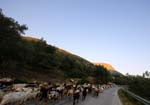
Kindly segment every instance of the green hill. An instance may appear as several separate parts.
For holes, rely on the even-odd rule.
[[[47,44],[45,40],[29,37],[27,37],[21,36],[21,41],[17,49],[21,49],[20,50],[18,53],[16,50],[16,55],[17,55],[15,59],[10,58],[10,59],[6,61],[4,60],[2,64],[1,63],[0,76],[3,77],[7,77],[23,79],[28,80],[63,80],[67,78],[80,78],[84,76],[90,76],[95,68],[95,67],[93,64],[86,60],[76,55],[70,53],[66,51],[61,49]],[[9,53],[12,57],[15,55],[11,55],[11,52],[6,52]],[[21,56],[21,57],[19,56],[20,54]],[[3,64],[6,63],[6,65]]]
[[[51,80],[52,81],[63,81],[68,78],[79,78],[85,80],[90,78],[94,78],[98,82],[107,82],[111,80],[111,75],[109,71],[107,71],[107,69],[102,66],[97,66],[90,62],[76,55],[70,53],[66,51],[51,45],[48,45],[44,39],[33,38],[31,37],[26,37],[22,35],[27,28],[25,25],[21,25],[16,21],[10,17],[5,16],[0,10],[0,78],[4,77],[8,77],[17,79],[25,81],[32,80],[47,81]]]

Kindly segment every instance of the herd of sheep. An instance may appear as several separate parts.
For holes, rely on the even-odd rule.
[[[21,105],[30,100],[39,99],[40,99],[41,93],[41,87],[46,87],[44,88],[51,87],[50,89],[51,90],[47,92],[49,100],[56,99],[60,99],[64,96],[69,96],[73,95],[74,91],[74,89],[75,85],[69,85],[71,84],[67,85],[67,83],[64,87],[64,84],[62,84],[58,86],[54,86],[50,85],[50,87],[47,83],[47,85],[43,84],[45,85],[40,84],[40,85],[31,86],[27,84],[13,84],[13,85],[9,91],[6,91],[0,90],[0,105]],[[97,85],[85,84],[84,85],[80,85],[76,86],[82,91],[83,86],[84,87],[87,87],[87,89],[92,89],[92,91],[94,91],[99,90],[97,91],[101,92],[106,88],[108,88],[112,86],[110,85]]]
[[[5,92],[1,91],[0,90],[1,98],[1,103],[0,105],[9,105],[11,104],[20,105],[27,101],[28,100],[36,98],[37,94],[39,93],[39,89],[37,88],[25,87],[25,84],[16,84],[15,86],[14,84],[12,91]]]

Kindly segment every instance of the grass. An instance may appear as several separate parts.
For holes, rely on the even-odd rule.
[[[122,102],[123,105],[145,105],[141,103],[132,97],[127,93],[121,89],[119,89],[118,93],[119,97]]]

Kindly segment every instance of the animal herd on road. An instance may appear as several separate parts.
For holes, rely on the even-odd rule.
[[[37,103],[41,101],[43,102],[43,105],[48,105],[49,100],[53,100],[56,101],[66,98],[72,98],[73,100],[73,105],[76,105],[79,101],[80,98],[83,102],[85,100],[87,95],[90,94],[95,97],[98,97],[100,93],[104,91],[104,89],[111,88],[112,86],[112,84],[105,84],[101,85],[97,84],[87,84],[87,83],[80,85],[82,84],[69,84],[65,83],[57,85],[52,85],[52,83],[50,82],[44,82],[46,83],[38,84],[13,84],[11,88],[10,89],[6,91],[0,90],[0,105],[24,105],[26,102],[31,101]]]

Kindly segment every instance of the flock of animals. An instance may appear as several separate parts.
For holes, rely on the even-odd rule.
[[[112,85],[110,84],[105,84],[101,85],[95,84],[86,84],[86,83],[81,85],[77,84],[69,84],[65,83],[53,86],[50,82],[48,83],[44,82],[46,83],[38,84],[14,84],[6,90],[0,90],[0,105],[23,105],[28,101],[34,100],[34,102],[39,101],[39,102],[42,101],[46,102],[49,100],[55,100],[55,101],[63,99],[63,97],[72,97],[73,99],[73,105],[76,105],[74,104],[78,103],[79,99],[85,100],[87,94],[91,94],[94,96],[98,96],[99,94],[99,93],[103,92],[104,89],[112,87]]]

